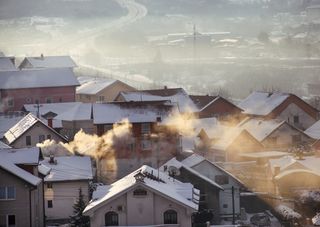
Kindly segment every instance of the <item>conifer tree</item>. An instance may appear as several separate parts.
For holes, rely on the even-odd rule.
[[[90,219],[88,216],[84,216],[83,213],[84,208],[85,210],[86,205],[84,199],[84,195],[82,194],[82,190],[83,189],[79,188],[79,196],[77,201],[73,206],[74,211],[72,216],[70,216],[70,223],[72,227],[90,227]]]

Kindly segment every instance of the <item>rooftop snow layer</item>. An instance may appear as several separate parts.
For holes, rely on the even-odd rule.
[[[6,149],[0,150],[0,157],[10,161],[15,164],[25,164],[38,165],[39,162],[40,152],[39,148],[35,147],[30,148],[12,149]]]
[[[45,158],[42,162],[41,160],[41,165],[43,165],[51,169],[50,174],[46,176],[44,180],[47,182],[65,181],[88,180],[92,180],[93,178],[92,168],[91,163],[90,157],[70,156],[62,156],[58,157],[54,157],[55,162],[53,163],[49,163],[50,158]]]
[[[188,183],[183,183],[177,180],[174,180],[166,174],[160,171],[159,173],[159,177],[161,181],[149,178],[146,174],[150,175],[153,173],[157,173],[159,171],[150,167],[145,165],[140,168],[112,184],[108,187],[104,187],[105,193],[99,192],[99,197],[91,201],[87,206],[84,211],[85,213],[102,203],[111,200],[115,196],[128,190],[138,184],[145,187],[157,192],[157,193],[165,195],[179,203],[180,203],[196,211],[199,205],[192,201],[194,194],[195,189],[194,189],[192,184]],[[137,182],[134,176],[139,172],[145,175],[143,182]]]
[[[0,161],[0,167],[11,173],[16,176],[32,185],[37,186],[41,181],[41,179],[20,168],[13,163],[12,164],[11,160],[1,158]]]
[[[11,147],[1,141],[0,142],[0,150],[3,149],[7,149],[11,148]]]
[[[10,144],[16,140],[18,138],[25,132],[40,120],[30,113],[23,118],[17,123],[8,130],[4,135],[4,136],[8,142]]]
[[[24,61],[26,60],[27,61],[31,64],[31,67],[36,68],[72,68],[77,66],[70,56],[45,56],[43,57],[26,57]],[[18,66],[21,67],[21,66],[22,65]]]
[[[8,57],[4,57],[0,56],[0,71],[12,71],[17,70],[15,66],[12,62],[10,58]]]
[[[319,120],[303,132],[305,132],[305,134],[306,134],[312,138],[316,139],[320,139],[320,120]]]
[[[96,94],[105,88],[108,87],[118,81],[113,79],[100,78],[99,79],[95,79],[82,84],[81,85],[80,87],[77,87],[76,92],[77,94],[81,94],[94,95]]]
[[[270,113],[283,102],[291,95],[287,94],[278,92],[271,93],[265,92],[252,92],[249,96],[240,102],[238,106],[244,110],[244,113],[248,114],[257,115],[263,115],[261,116],[267,115]]]
[[[19,115],[9,114],[7,115],[0,115],[0,138],[3,138],[4,134],[12,127],[20,121],[25,115]]]
[[[0,89],[10,89],[31,88],[37,88],[54,87],[77,86],[79,85],[79,83],[74,75],[73,71],[68,68],[54,68],[50,69],[40,69],[30,70],[8,71],[0,71]]]
[[[54,118],[55,120],[74,121],[87,120],[91,120],[92,106],[92,104],[90,103],[77,103],[79,104],[75,105],[61,113]]]

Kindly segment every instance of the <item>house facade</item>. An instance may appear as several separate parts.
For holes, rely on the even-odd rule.
[[[40,157],[38,148],[33,148],[31,149],[24,149],[20,150],[10,149],[6,149],[0,150],[0,154],[1,158],[0,163],[0,226],[35,227],[44,227],[45,217],[44,215],[43,186],[42,176],[38,169],[39,156]]]
[[[0,112],[17,111],[22,110],[24,104],[48,103],[57,102],[71,102],[75,101],[76,88],[79,84],[72,70],[68,68],[54,68],[50,69],[36,69],[13,71],[0,71],[0,96],[1,108]]]
[[[124,92],[135,91],[136,89],[126,84],[121,81],[112,79],[105,79],[99,78],[101,79],[95,79],[84,83],[79,86],[76,91],[76,100],[82,102],[86,103],[105,102],[109,102],[114,101],[117,96],[120,92]]]
[[[46,219],[50,222],[56,222],[67,223],[70,216],[73,215],[73,206],[77,201],[79,193],[80,188],[84,197],[84,201],[87,202],[90,200],[89,189],[89,183],[93,178],[93,173],[91,165],[91,161],[89,157],[69,156],[67,157],[63,156],[57,157],[51,156],[41,161],[41,165],[51,169],[49,174],[44,179],[44,203]]]
[[[150,226],[155,225],[159,226],[192,227],[192,222],[191,218],[193,213],[197,211],[198,207],[196,200],[198,191],[190,184],[186,184],[182,183],[177,180],[168,179],[167,175],[161,172],[157,175],[157,170],[147,166],[142,166],[141,168],[121,179],[111,185],[103,186],[102,190],[98,193],[93,195],[94,200],[90,202],[84,211],[84,215],[90,216],[90,227],[111,226]]]

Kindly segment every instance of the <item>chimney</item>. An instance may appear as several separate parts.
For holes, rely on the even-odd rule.
[[[50,154],[49,164],[50,163],[51,164],[55,164],[54,155]]]
[[[42,60],[43,58],[44,60],[44,56],[42,52],[40,56]]]
[[[164,88],[165,89],[169,88],[165,85]]]
[[[280,166],[275,166],[274,169],[274,176],[277,176],[280,172]]]
[[[47,119],[47,124],[49,127],[53,128],[53,119],[51,118],[49,119]]]
[[[159,115],[156,119],[157,123],[161,123],[162,121],[161,117]]]

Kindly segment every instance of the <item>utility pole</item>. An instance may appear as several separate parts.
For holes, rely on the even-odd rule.
[[[40,107],[42,107],[41,103],[40,105],[39,102],[40,101],[36,100],[36,105],[33,106],[37,108],[37,118],[40,118]]]
[[[197,33],[196,29],[196,25],[194,23],[193,28],[193,59],[195,63],[196,55],[196,40],[197,42],[196,37]]]
[[[232,224],[235,225],[235,206],[234,191],[234,186],[232,186],[231,190],[232,188]]]

